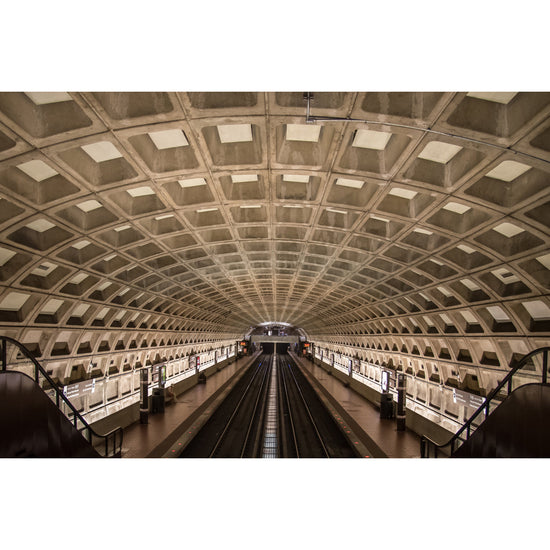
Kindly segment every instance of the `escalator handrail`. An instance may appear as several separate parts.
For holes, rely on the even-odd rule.
[[[113,440],[113,457],[117,456],[120,457],[122,447],[123,431],[121,427],[117,427],[105,434],[99,434],[95,432],[70,401],[59,389],[57,385],[54,381],[24,344],[10,337],[1,335],[0,338],[2,345],[2,370],[7,371],[6,344],[8,342],[16,346],[34,365],[34,380],[38,385],[39,381],[38,372],[45,378],[56,393],[56,402],[60,398],[70,409],[76,418],[85,426],[79,430],[81,433],[86,430],[92,435],[100,439],[105,438],[105,457],[109,456],[108,442],[111,437]],[[119,444],[117,447],[117,435],[120,435]],[[91,437],[90,442],[92,445]]]
[[[488,416],[489,404],[504,386],[510,383],[509,390],[511,386],[511,380],[516,373],[523,368],[532,357],[541,353],[546,354],[546,359],[550,351],[550,346],[545,346],[532,351],[524,356],[510,371],[498,385],[490,392],[485,401],[470,417],[464,424],[447,442],[440,444],[437,443],[427,436],[422,436],[420,441],[421,449],[421,457],[425,457],[426,442],[430,444],[436,449],[436,458],[437,456],[437,450],[451,445],[451,455],[454,451],[454,445],[458,440],[461,434],[465,431],[469,429],[473,422],[485,409]],[[543,362],[542,382],[546,383],[548,365],[547,360]],[[468,439],[469,435],[465,438]]]

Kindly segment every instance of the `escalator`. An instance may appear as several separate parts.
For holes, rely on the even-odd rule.
[[[0,456],[17,458],[22,457],[51,458],[99,458],[99,454],[32,378],[22,373],[14,371],[2,371],[0,375]]]
[[[6,336],[0,336],[0,458],[21,458],[25,457],[48,458],[85,458],[120,457],[122,453],[123,429],[118,427],[105,434],[96,433],[28,349],[21,343]],[[34,378],[17,368],[17,361],[12,364],[8,361],[8,347],[12,357],[20,356],[30,363]]]
[[[454,452],[453,457],[460,458],[521,458],[550,457],[550,384],[528,384],[518,388],[494,410],[470,437],[467,441]]]
[[[422,458],[438,457],[439,453],[455,458],[550,458],[550,384],[548,380],[550,347],[541,347],[527,354],[512,368],[504,378],[490,393],[484,402],[455,434],[446,443],[437,443],[424,434],[420,441],[420,453]],[[515,377],[526,364],[530,366],[537,376],[541,377],[540,383],[526,383],[519,381],[521,385],[512,391]]]

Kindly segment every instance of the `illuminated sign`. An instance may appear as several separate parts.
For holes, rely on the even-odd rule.
[[[152,383],[158,383],[159,387],[163,387],[166,381],[166,364],[157,364],[152,367]]]
[[[484,397],[473,394],[454,388],[453,391],[453,402],[456,404],[463,405],[474,408],[479,408],[485,401]]]
[[[63,390],[63,394],[69,399],[80,397],[87,394],[95,392],[95,385],[96,379],[91,379],[93,380],[88,380],[68,386],[64,386]]]
[[[384,370],[382,370],[381,377],[381,383],[382,391],[383,393],[387,393],[389,388],[389,372]]]

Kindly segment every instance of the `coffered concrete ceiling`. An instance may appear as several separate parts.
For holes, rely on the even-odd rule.
[[[353,337],[390,333],[425,335],[429,340],[447,334],[518,338],[547,337],[550,329],[550,249],[550,93],[314,92],[311,116],[362,119],[370,122],[331,120],[307,123],[303,93],[224,92],[42,93],[0,93],[0,321],[3,331],[21,337],[45,328],[105,331],[138,327],[146,331],[186,331],[238,337],[260,322],[283,321],[302,328],[312,337]]]

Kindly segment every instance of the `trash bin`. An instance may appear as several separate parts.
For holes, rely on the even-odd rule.
[[[152,396],[152,413],[164,413],[165,409],[165,401],[164,390],[159,388],[154,388]]]
[[[394,412],[393,395],[389,393],[384,393],[381,395],[380,408],[380,419],[392,419],[394,416]]]

